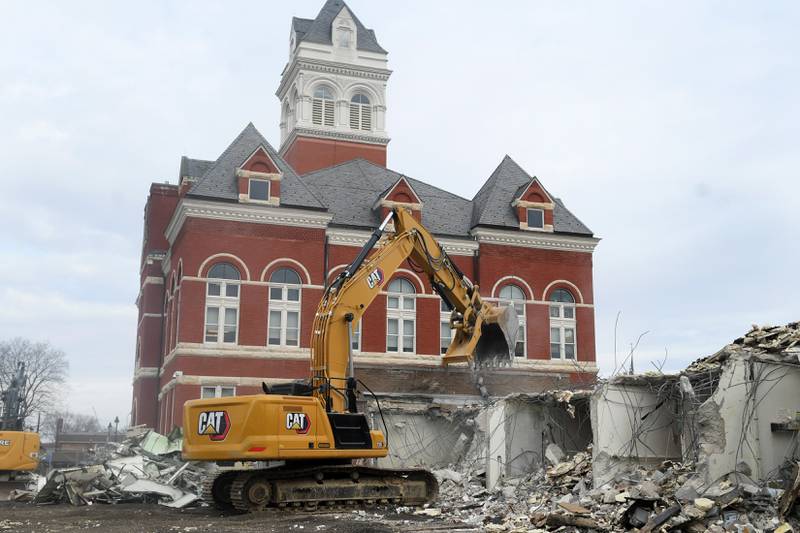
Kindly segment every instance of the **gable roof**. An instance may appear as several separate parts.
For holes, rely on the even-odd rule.
[[[325,209],[324,205],[296,174],[289,164],[285,162],[275,150],[250,122],[220,156],[217,160],[211,163],[186,194],[196,197],[238,201],[238,182],[235,172],[259,147],[263,147],[282,173],[280,200],[281,205],[320,209]]]
[[[355,14],[343,0],[327,0],[315,19],[292,18],[292,29],[296,32],[298,41],[304,41],[322,44],[332,45],[332,25],[334,20],[343,8],[347,8],[356,25],[356,49],[384,54],[388,52],[378,44],[374,31],[365,27]]]
[[[487,226],[519,228],[519,221],[512,205],[513,200],[518,197],[531,182],[534,178],[528,174],[512,159],[507,154],[473,199],[473,207],[471,222],[473,226],[483,225]],[[554,200],[554,232],[559,233],[569,233],[585,235],[593,235],[592,231],[568,210],[561,200],[550,195]]]
[[[512,201],[522,200],[523,195],[536,183],[545,195],[548,201],[553,201],[553,197],[541,183],[535,175],[528,183],[523,185],[518,188],[513,197]]]
[[[387,199],[398,186],[403,182],[407,186],[411,193],[416,199],[414,202],[422,202],[419,196],[414,188],[406,177],[406,176],[401,175],[398,179],[385,190],[380,194],[376,200],[376,204],[380,203],[381,200]]]
[[[471,205],[470,201],[426,183],[419,181],[363,159],[357,159],[303,175],[303,180],[322,199],[332,216],[331,224],[348,227],[372,229],[380,223],[380,211],[372,208],[376,200],[381,197],[403,177],[425,206],[422,212],[422,222],[433,234],[461,237],[469,237]]]

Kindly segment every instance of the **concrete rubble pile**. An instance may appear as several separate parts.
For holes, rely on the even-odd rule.
[[[47,475],[38,477],[35,489],[25,494],[17,494],[16,500],[28,500],[38,504],[67,503],[77,506],[98,503],[157,502],[168,507],[183,508],[198,501],[203,479],[213,466],[205,463],[185,462],[180,459],[181,440],[178,436],[170,438],[152,431],[135,428],[130,435],[102,463],[89,466],[52,470]]]
[[[795,365],[800,363],[800,321],[781,326],[764,326],[752,325],[750,331],[745,335],[736,339],[730,344],[711,356],[699,359],[690,365],[683,373],[687,374],[695,373],[717,368],[733,356],[746,355],[762,361],[770,361]]]
[[[652,468],[643,467],[628,472],[597,488],[593,488],[591,448],[566,460],[559,449],[550,449],[547,456],[559,460],[550,466],[520,478],[506,478],[493,490],[485,490],[483,470],[478,468],[442,469],[433,471],[440,483],[440,498],[434,505],[415,511],[418,515],[441,518],[446,517],[489,531],[629,531],[652,532],[656,531],[719,532],[777,532],[800,531],[800,513],[792,508],[800,486],[800,480],[793,491],[721,480],[698,495],[684,487],[694,474],[692,463],[666,461]],[[412,511],[401,507],[398,512]]]
[[[783,326],[767,326],[761,327],[753,325],[751,331],[744,336],[734,341],[734,343],[748,347],[752,349],[769,353],[779,353],[784,354],[784,358],[787,359],[794,355],[800,354],[800,322],[793,322]],[[790,362],[799,362],[796,358]]]

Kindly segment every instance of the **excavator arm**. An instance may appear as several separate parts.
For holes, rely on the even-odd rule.
[[[352,263],[326,289],[315,316],[311,340],[311,381],[263,386],[265,394],[187,401],[184,406],[183,459],[222,461],[226,466],[236,461],[281,461],[285,463],[257,469],[229,467],[204,482],[204,499],[221,508],[252,512],[270,505],[316,505],[320,503],[390,501],[407,505],[420,505],[436,498],[437,480],[429,471],[416,469],[391,470],[352,464],[354,459],[382,458],[388,456],[388,435],[371,427],[365,414],[356,411],[357,380],[353,368],[352,341],[353,327],[400,266],[407,260],[429,278],[431,285],[452,308],[451,325],[457,332],[442,363],[508,360],[519,328],[513,308],[501,309],[482,301],[477,288],[458,269],[432,235],[405,210],[396,209],[378,227]],[[389,223],[393,223],[395,232],[378,246]]]
[[[482,300],[477,288],[456,266],[430,232],[405,209],[394,209],[373,233],[354,261],[333,281],[324,294],[315,316],[311,340],[312,361],[311,365],[312,387],[322,398],[327,410],[337,412],[354,411],[356,381],[353,370],[352,341],[353,330],[363,314],[400,266],[407,260],[427,275],[431,285],[451,310],[451,328],[455,330],[454,338],[442,360],[443,365],[461,362],[474,363],[480,365],[510,362],[518,330],[517,317],[512,307],[501,308]],[[394,223],[395,232],[369,257],[390,222]]]

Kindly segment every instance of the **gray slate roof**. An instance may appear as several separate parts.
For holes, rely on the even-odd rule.
[[[519,228],[519,222],[515,211],[511,204],[524,190],[534,178],[527,173],[513,160],[507,154],[473,199],[473,210],[471,218],[471,225]],[[558,233],[568,233],[592,236],[592,231],[568,210],[561,199],[553,197],[555,203],[554,214],[554,231]]]
[[[182,156],[179,172],[179,181],[185,177],[196,179],[202,176],[215,161],[210,161],[190,158],[186,156]]]
[[[296,174],[290,165],[283,160],[275,150],[250,122],[217,160],[211,163],[189,190],[188,196],[238,201],[238,182],[235,172],[259,147],[263,147],[282,173],[281,186],[281,205],[319,209],[326,209],[322,203]]]
[[[332,25],[335,18],[343,8],[347,7],[356,24],[356,47],[360,50],[381,53],[388,53],[378,43],[374,31],[365,27],[346,3],[342,0],[327,0],[325,4],[315,19],[292,18],[292,30],[297,34],[297,40],[329,45],[333,44],[332,39]]]
[[[371,208],[379,198],[403,176],[423,202],[422,222],[429,230],[438,235],[465,237],[469,235],[472,204],[469,200],[362,159],[357,159],[304,175],[303,179],[307,185],[313,189],[326,206],[333,217],[331,223],[337,225],[349,227],[374,229],[380,222],[380,210]]]
[[[215,162],[182,157],[180,175],[194,177],[196,181],[188,192],[188,196],[238,202],[238,184],[235,172],[259,146],[265,149],[283,174],[281,185],[281,206],[327,210],[332,216],[331,224],[346,227],[372,229],[380,223],[380,210],[373,207],[401,177],[406,179],[423,203],[422,221],[434,234],[467,238],[475,225],[518,229],[519,223],[515,211],[511,204],[534,179],[507,155],[471,201],[467,199],[363,159],[354,160],[306,174],[301,178],[280,156],[250,122]],[[570,212],[559,198],[554,198],[554,232],[592,236],[592,231]]]

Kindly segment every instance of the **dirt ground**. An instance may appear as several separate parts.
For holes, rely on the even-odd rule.
[[[197,508],[176,510],[154,504],[128,504],[106,505],[98,504],[80,507],[65,505],[37,505],[0,501],[0,532],[28,532],[42,533],[91,530],[104,533],[158,533],[221,532],[254,533],[287,532],[304,533],[309,532],[380,533],[401,531],[410,532],[443,531],[466,532],[480,531],[480,528],[457,523],[443,518],[431,518],[405,513],[398,513],[394,508],[386,507],[330,510],[311,512],[275,509],[248,515],[225,515],[211,508]]]

